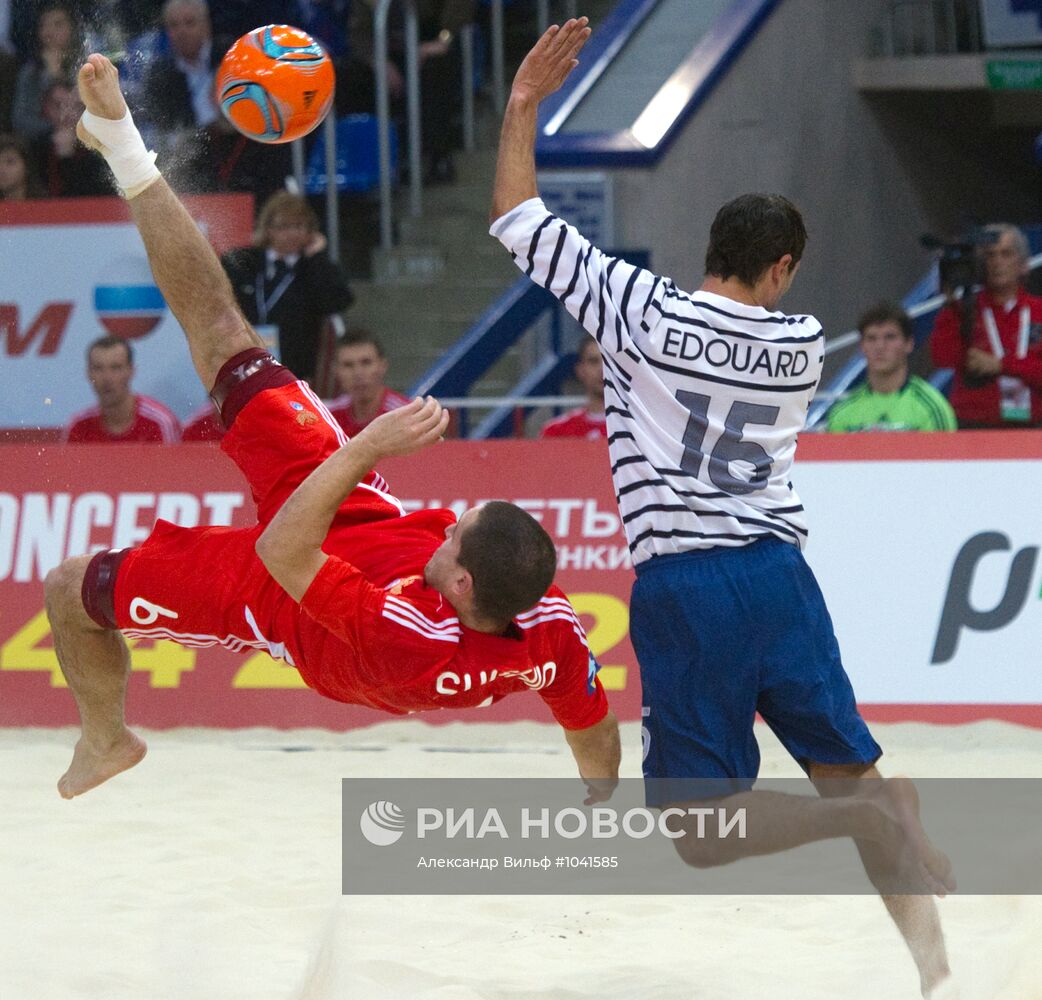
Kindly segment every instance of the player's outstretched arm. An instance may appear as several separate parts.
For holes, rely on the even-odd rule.
[[[433,398],[427,396],[380,416],[315,469],[289,497],[257,540],[256,553],[277,583],[296,601],[300,601],[328,558],[321,549],[337,509],[377,462],[388,457],[411,454],[442,439],[450,416]]]
[[[494,221],[522,202],[538,195],[534,154],[538,105],[558,89],[578,62],[577,56],[590,34],[587,17],[567,21],[563,26],[550,26],[525,58],[515,75],[502,126],[490,220]]]
[[[590,790],[586,805],[609,799],[618,781],[621,756],[621,745],[617,718],[609,708],[607,715],[599,722],[587,728],[578,730],[564,730],[566,739],[578,766],[580,774]]]
[[[527,277],[557,296],[573,317],[597,339],[603,355],[620,355],[627,351],[657,291],[666,284],[652,274],[602,252],[563,220],[553,215],[539,201],[534,157],[538,105],[566,79],[590,33],[585,17],[548,29],[526,57],[516,75],[503,122],[491,211],[491,234],[501,242]]]

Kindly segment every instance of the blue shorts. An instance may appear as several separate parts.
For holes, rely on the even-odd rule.
[[[711,779],[710,787],[723,779],[731,792],[751,788],[759,772],[760,752],[752,728],[758,711],[791,755],[801,764],[873,764],[882,753],[857,710],[853,690],[844,670],[832,623],[816,580],[798,547],[777,539],[763,539],[742,547],[724,547],[656,557],[639,565],[631,599],[631,637],[640,667],[643,691],[644,769],[649,804],[660,805],[701,796],[671,793],[667,783],[679,779]]]

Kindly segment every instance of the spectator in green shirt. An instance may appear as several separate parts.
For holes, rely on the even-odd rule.
[[[901,306],[883,301],[869,310],[859,320],[860,345],[866,361],[866,380],[832,408],[828,416],[828,431],[833,432],[888,431],[955,431],[957,426],[954,411],[943,395],[922,379],[909,373],[908,358],[914,348],[914,338],[910,319]]]

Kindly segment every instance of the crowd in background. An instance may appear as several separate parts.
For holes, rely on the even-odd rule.
[[[1014,225],[987,226],[988,241],[979,249],[981,286],[959,290],[938,313],[928,343],[936,367],[953,370],[950,400],[926,380],[911,372],[909,360],[915,348],[913,325],[905,309],[884,301],[865,311],[857,327],[865,365],[864,380],[829,409],[826,428],[833,433],[872,431],[935,431],[1042,428],[1042,299],[1025,291],[1029,255],[1027,237]],[[222,258],[243,311],[263,336],[274,322],[284,361],[300,377],[315,381],[321,333],[328,316],[348,308],[353,296],[335,264],[326,257],[316,218],[305,200],[283,191],[272,196],[260,212],[257,246],[233,251]],[[87,372],[99,404],[73,420],[66,441],[194,441],[219,439],[223,431],[211,408],[205,406],[181,431],[174,416],[160,402],[132,393],[133,359],[130,343],[104,336],[90,346]],[[378,337],[367,329],[350,329],[338,340],[330,362],[340,395],[329,402],[330,412],[350,437],[378,416],[407,402],[407,398],[386,385],[389,363]],[[601,357],[595,339],[585,335],[577,347],[573,374],[583,394],[583,404],[549,420],[541,427],[540,438],[607,438]]]
[[[225,0],[209,5],[203,0],[0,0],[0,200],[112,194],[112,184],[103,166],[76,144],[74,128],[82,108],[75,87],[75,74],[86,53],[98,50],[118,62],[128,103],[148,143],[161,155],[169,181],[181,192],[253,192],[259,204],[282,186],[292,167],[289,147],[252,142],[234,131],[221,114],[214,97],[214,74],[225,51],[234,40],[260,24],[285,23],[301,27],[322,43],[333,59],[337,74],[336,114],[373,112],[372,25],[374,0]],[[448,182],[454,175],[453,154],[459,143],[459,29],[475,17],[475,0],[419,0],[422,119],[425,182]],[[395,114],[401,114],[403,98],[404,38],[401,4],[393,4],[389,19],[388,81]]]
[[[403,398],[383,385],[388,365],[377,337],[355,330],[334,355],[323,346],[327,320],[350,307],[353,297],[342,269],[325,253],[325,239],[308,201],[283,189],[291,168],[289,147],[252,142],[234,131],[217,109],[213,86],[216,67],[230,42],[261,23],[292,23],[317,37],[335,60],[338,78],[336,114],[373,110],[372,37],[373,0],[223,0],[210,6],[203,0],[0,0],[0,200],[112,195],[112,180],[102,160],[76,142],[75,125],[83,109],[74,81],[86,51],[109,52],[119,64],[127,99],[148,143],[161,153],[167,178],[183,193],[246,191],[255,195],[258,212],[254,245],[229,252],[222,259],[244,314],[279,347],[284,364],[315,385],[321,372],[336,372],[338,418],[350,433]],[[1029,245],[1020,229],[1000,224],[989,228],[991,242],[980,248],[980,293],[942,308],[928,343],[934,367],[955,370],[949,398],[909,369],[915,345],[912,323],[899,305],[883,302],[866,311],[858,324],[865,378],[832,407],[826,422],[830,432],[1042,427],[1042,300],[1024,291]],[[459,29],[475,17],[476,0],[416,0],[421,30],[421,89],[425,183],[440,183],[454,178],[453,153],[458,144]],[[91,350],[89,373],[100,403],[84,439],[135,440],[172,440],[182,433],[162,404],[129,392],[133,363],[130,347],[99,340]],[[607,437],[597,344],[589,337],[578,346],[574,377],[585,399],[581,407],[548,420],[541,436]],[[404,44],[400,4],[394,4],[390,20],[388,85],[400,113],[403,94]],[[214,416],[204,409],[183,431],[190,440],[220,436]],[[370,379],[351,382],[346,373],[364,368]],[[360,350],[365,359],[341,360]]]

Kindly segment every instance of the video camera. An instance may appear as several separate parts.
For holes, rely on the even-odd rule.
[[[957,299],[960,319],[959,330],[961,340],[968,347],[972,344],[977,315],[977,293],[985,282],[981,249],[996,244],[999,235],[978,226],[970,229],[962,241],[948,243],[928,234],[922,236],[920,242],[926,249],[939,250],[938,265],[940,291],[952,302]],[[973,377],[964,373],[963,378],[968,386],[978,387],[986,383],[987,379]]]
[[[972,307],[976,287],[984,284],[984,277],[980,249],[995,244],[999,235],[982,227],[974,227],[968,231],[963,240],[951,242],[945,242],[929,234],[924,234],[919,241],[925,249],[939,251],[938,266],[940,291],[949,297],[954,297],[961,290],[964,304],[969,299]]]

